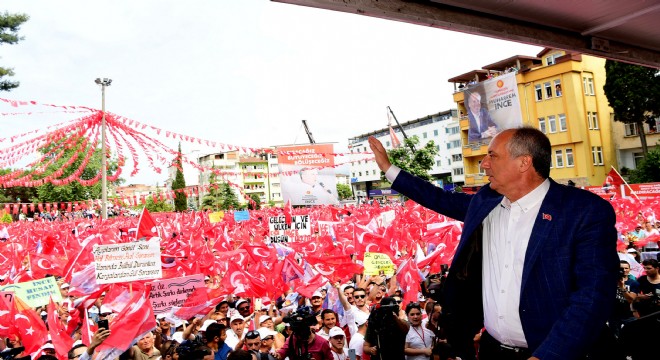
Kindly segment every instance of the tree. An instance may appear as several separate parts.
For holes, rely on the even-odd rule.
[[[350,186],[345,184],[337,183],[336,187],[339,198],[341,200],[347,199],[353,197],[353,193],[351,188]]]
[[[4,14],[0,14],[0,44],[15,44],[24,39],[17,34],[21,25],[29,19],[29,16],[25,14],[12,14],[5,12]],[[19,82],[13,82],[6,79],[5,77],[9,77],[14,75],[13,68],[8,68],[0,67],[0,90],[4,91],[8,91],[19,86]]]
[[[261,207],[261,200],[259,195],[257,194],[251,194],[250,197],[251,198],[253,202],[249,202],[247,206],[249,210],[259,210]]]
[[[230,185],[228,183],[224,182],[217,183],[217,179],[215,173],[212,172],[209,179],[210,186],[208,194],[205,195],[202,200],[202,210],[211,210],[215,211],[219,210],[236,209],[240,209],[240,204],[236,195],[232,190]]]
[[[428,181],[434,179],[428,172],[433,166],[435,161],[434,158],[438,151],[433,140],[429,141],[424,147],[418,149],[419,138],[415,135],[404,140],[404,144],[400,147],[389,150],[388,155],[392,164],[410,173]],[[381,178],[385,181],[384,173],[381,171]],[[415,153],[412,152],[411,147],[416,147]]]
[[[635,170],[631,170],[629,179],[631,183],[660,182],[660,143],[658,143],[653,150],[648,153]]]
[[[154,201],[152,196],[147,196],[145,206],[149,212],[153,213],[160,212],[171,212],[173,209],[172,205],[165,201]]]
[[[605,65],[606,71],[606,82],[604,86],[604,90],[610,104],[614,111],[614,120],[628,124],[635,123],[639,134],[643,153],[646,157],[648,150],[643,123],[654,125],[656,117],[660,116],[660,72],[655,69],[608,60]]]
[[[38,200],[37,189],[32,187],[28,187],[16,186],[17,187],[5,188],[0,188],[0,203],[30,202]],[[5,175],[16,170],[8,169],[0,169],[0,176]]]
[[[173,191],[175,191],[174,207],[176,212],[182,212],[188,210],[187,197],[183,190],[186,186],[185,183],[185,179],[182,170],[182,159],[181,144],[179,143],[178,149],[178,153],[174,163],[177,169],[175,177],[171,187]]]

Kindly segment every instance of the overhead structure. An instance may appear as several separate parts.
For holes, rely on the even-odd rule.
[[[521,0],[364,0],[270,0],[276,2],[287,3],[358,14],[473,34],[534,45],[568,50],[651,67],[660,68],[660,0],[595,1],[591,0],[556,1]]]
[[[307,122],[306,120],[302,120],[302,123],[304,127],[304,129],[307,135],[311,145],[315,143],[315,141],[311,132],[308,127]]]

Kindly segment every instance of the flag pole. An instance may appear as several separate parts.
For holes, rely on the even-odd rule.
[[[611,165],[611,170],[612,168],[623,181],[625,185],[630,191],[633,196],[639,201],[641,201],[639,198],[627,182],[615,168]]]

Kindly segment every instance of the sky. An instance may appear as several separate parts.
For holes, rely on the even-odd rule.
[[[31,18],[19,30],[23,40],[17,44],[0,46],[0,66],[12,67],[21,86],[10,92],[0,92],[1,98],[52,104],[101,108],[101,90],[93,81],[99,77],[112,78],[112,85],[106,89],[106,110],[161,129],[237,146],[260,147],[309,142],[300,121],[306,119],[316,142],[334,142],[336,152],[347,152],[348,139],[387,126],[387,106],[391,107],[400,123],[455,108],[452,97],[453,86],[447,79],[514,55],[534,56],[543,49],[533,46],[358,15],[260,0],[199,0],[193,1],[151,0],[132,1],[126,0],[100,1],[3,0],[0,11],[27,13]],[[45,114],[0,116],[3,135],[18,134],[81,116],[77,114]],[[142,171],[125,183],[162,184],[167,177],[141,166]],[[193,144],[182,143],[182,152],[207,151]],[[158,138],[176,149],[177,143],[165,138],[164,131]],[[0,106],[0,112],[9,112],[17,109]]]

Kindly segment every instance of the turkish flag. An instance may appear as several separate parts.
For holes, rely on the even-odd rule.
[[[396,281],[404,292],[404,296],[402,304],[402,308],[411,302],[416,302],[418,298],[418,295],[421,290],[420,282],[421,280],[418,269],[414,264],[414,259],[408,258],[402,262],[397,271],[396,276]]]
[[[47,309],[48,316],[47,314],[48,329],[52,342],[55,347],[58,360],[64,360],[68,359],[67,355],[68,351],[73,346],[73,340],[67,333],[58,315],[57,306],[53,301],[51,296]]]
[[[0,337],[4,338],[8,337],[13,333],[12,328],[13,321],[14,317],[14,309],[13,302],[14,292],[8,292],[0,291]]]
[[[136,236],[136,240],[145,237],[148,239],[158,236],[158,232],[155,221],[154,221],[146,207],[144,207],[139,220],[138,223]]]
[[[30,268],[35,279],[38,279],[46,277],[46,275],[63,276],[67,263],[67,259],[54,255],[49,255],[41,253],[32,253],[29,255],[30,263]]]
[[[389,126],[389,133],[391,141],[391,143],[393,148],[397,148],[402,145],[400,141],[395,133],[395,132],[391,126]]]
[[[604,182],[603,187],[614,186],[614,187],[618,187],[623,184],[624,184],[624,180],[623,179],[617,171],[613,168],[612,168],[607,175]]]
[[[31,308],[17,297],[13,297],[14,305],[14,327],[25,349],[25,353],[35,353],[48,339],[48,331],[45,324],[39,315]]]
[[[314,292],[324,285],[328,280],[319,273],[310,279],[306,283],[302,283],[295,287],[296,292],[303,296],[307,298],[311,298]]]

